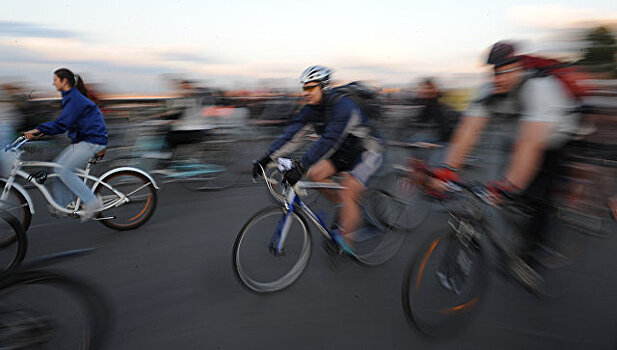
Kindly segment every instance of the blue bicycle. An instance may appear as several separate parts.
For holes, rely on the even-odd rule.
[[[326,189],[339,190],[344,189],[340,184],[299,181],[294,187],[283,184],[281,205],[265,208],[248,220],[237,236],[233,248],[233,269],[239,281],[252,292],[267,293],[282,290],[295,282],[307,267],[311,253],[312,245],[307,218],[317,227],[324,237],[324,246],[330,254],[344,254],[331,229],[329,229],[323,214],[317,215],[302,199],[309,189]],[[353,252],[345,253],[358,263],[370,266],[383,264],[395,255],[402,243],[405,234],[399,225],[403,216],[405,203],[383,191],[368,188],[363,195],[361,206],[364,216],[364,227],[348,235],[353,242]],[[266,176],[266,171],[263,172],[269,190],[275,198],[280,198],[278,190],[272,187],[272,183]]]

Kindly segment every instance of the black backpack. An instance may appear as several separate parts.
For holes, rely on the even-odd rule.
[[[367,86],[360,82],[354,82],[340,86],[330,89],[329,96],[327,103],[328,115],[332,105],[338,101],[343,96],[351,98],[361,109],[367,116],[371,120],[379,120],[383,119],[383,106],[378,94],[375,90]]]

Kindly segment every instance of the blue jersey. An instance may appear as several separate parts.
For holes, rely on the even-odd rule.
[[[326,159],[343,145],[348,137],[353,136],[361,140],[362,146],[368,150],[374,150],[381,153],[383,146],[377,132],[371,127],[369,118],[352,99],[344,96],[337,99],[332,96],[324,95],[325,103],[318,105],[305,105],[280,137],[272,143],[266,154],[272,157],[276,157],[289,152],[293,145],[297,143],[311,127],[320,136],[319,140],[311,146],[301,159],[303,166],[307,168],[322,159]],[[336,100],[330,106],[327,101]]]
[[[74,143],[82,141],[102,145],[107,145],[108,139],[106,128],[102,114],[98,107],[94,103],[84,96],[74,87],[67,91],[62,91],[62,104],[63,108],[60,116],[55,120],[41,124],[35,128],[45,134],[50,135],[60,134],[68,131],[68,135]]]

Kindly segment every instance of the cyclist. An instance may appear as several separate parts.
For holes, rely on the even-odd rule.
[[[44,134],[51,135],[60,134],[68,131],[68,136],[72,140],[72,144],[59,154],[55,161],[62,166],[54,169],[63,183],[55,182],[53,187],[57,202],[61,205],[68,207],[71,201],[71,197],[66,188],[83,200],[85,213],[82,219],[90,218],[101,206],[99,200],[78,176],[73,173],[73,169],[81,168],[92,156],[105,149],[108,141],[108,137],[104,120],[101,112],[97,106],[86,97],[87,93],[81,78],[66,68],[60,68],[54,72],[53,84],[56,89],[61,92],[63,109],[59,117],[55,120],[38,125],[35,129],[25,132],[24,136],[30,140],[38,138]]]
[[[383,145],[374,128],[371,127],[368,117],[351,98],[344,96],[336,98],[337,93],[330,90],[330,85],[332,72],[329,68],[321,66],[311,66],[302,72],[300,79],[306,104],[279,138],[273,142],[263,157],[254,163],[254,173],[260,173],[260,166],[265,167],[272,159],[291,152],[299,143],[305,133],[312,127],[320,136],[294,167],[285,174],[284,180],[292,186],[305,174],[313,182],[332,182],[331,176],[339,173],[342,177],[341,184],[346,188],[339,191],[321,191],[329,200],[340,207],[339,218],[335,221],[333,229],[335,239],[341,249],[347,253],[353,253],[348,235],[359,227],[361,220],[360,208],[357,202],[369,179],[380,167],[383,156]]]
[[[532,287],[541,280],[530,264],[536,263],[530,256],[531,244],[541,240],[549,214],[550,185],[561,163],[563,149],[578,127],[579,115],[577,111],[579,104],[569,93],[557,77],[551,75],[533,76],[533,72],[525,70],[513,44],[508,42],[498,42],[492,46],[487,61],[494,69],[493,81],[479,89],[460,124],[455,131],[442,166],[435,169],[436,179],[430,183],[439,193],[445,189],[444,182],[458,178],[457,170],[478,139],[481,131],[489,125],[498,126],[505,132],[500,139],[508,148],[509,158],[501,172],[502,176],[487,185],[496,204],[503,202],[505,198],[514,198],[516,203],[521,204],[528,210],[527,220],[517,216],[517,227],[531,238],[520,247],[512,247],[512,259],[507,265],[518,279]],[[525,276],[517,275],[520,271],[527,271]]]

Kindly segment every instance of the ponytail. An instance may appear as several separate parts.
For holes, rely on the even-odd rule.
[[[58,76],[58,78],[62,79],[66,79],[71,87],[75,87],[82,95],[87,96],[88,92],[80,76],[76,74],[65,68],[60,68],[53,73]]]
[[[75,74],[75,83],[74,87],[83,95],[87,97],[88,96],[88,92],[85,86],[83,81],[79,75]]]

